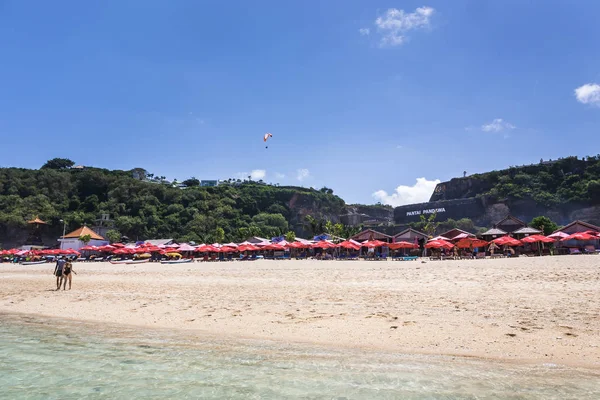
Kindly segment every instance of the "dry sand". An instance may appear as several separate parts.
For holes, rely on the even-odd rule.
[[[197,263],[177,265],[146,264],[133,266],[98,263],[79,263],[74,266],[73,290],[54,292],[53,264],[30,266],[0,264],[0,313],[33,314],[89,321],[117,323],[164,328],[195,330],[202,334],[357,347],[395,352],[471,356],[515,361],[552,363],[600,369],[600,257],[584,255],[513,259],[409,262],[319,261],[274,261]]]

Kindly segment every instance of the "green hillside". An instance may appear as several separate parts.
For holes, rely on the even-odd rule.
[[[491,201],[503,199],[530,199],[543,206],[550,207],[564,205],[569,203],[588,204],[600,204],[600,155],[584,158],[570,157],[552,161],[543,161],[538,164],[516,167],[472,175],[465,178],[455,178],[446,184],[447,189],[444,193],[434,194],[431,200],[447,200],[485,196]]]
[[[346,204],[329,189],[316,190],[297,187],[276,187],[257,182],[234,181],[215,187],[199,187],[199,181],[195,179],[185,181],[188,187],[156,177],[141,169],[130,171],[112,171],[95,168],[71,168],[73,163],[68,160],[54,159],[39,170],[0,168],[0,243],[15,243],[27,236],[27,220],[38,216],[50,224],[45,230],[45,237],[55,238],[62,234],[63,225],[60,220],[67,221],[68,229],[75,229],[84,224],[91,226],[101,213],[108,213],[115,221],[115,231],[133,240],[155,238],[173,238],[183,241],[210,242],[216,241],[243,240],[250,236],[272,237],[294,230],[298,233],[311,233],[307,223],[306,215],[335,220],[344,210]]]
[[[600,202],[600,156],[583,158],[570,157],[551,162],[541,163],[537,165],[510,168],[504,171],[496,171],[475,176],[492,187],[485,194],[495,197],[530,198],[542,205],[550,207],[564,203],[585,203],[596,204]]]

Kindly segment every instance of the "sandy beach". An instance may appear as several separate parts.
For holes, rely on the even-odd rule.
[[[480,260],[408,262],[322,261],[275,261],[198,263],[177,265],[146,264],[133,266],[98,263],[76,263],[72,290],[56,292],[52,264],[29,266],[0,264],[0,313],[32,314],[80,320],[198,331],[199,335],[208,334],[234,338],[253,338],[381,350],[399,353],[435,354],[479,357],[510,361],[559,364],[600,369],[600,256],[560,256],[556,257]]]

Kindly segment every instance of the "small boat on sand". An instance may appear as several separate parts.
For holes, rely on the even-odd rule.
[[[161,261],[161,264],[181,264],[193,262],[193,259],[180,259],[178,260],[167,260]]]
[[[141,260],[126,260],[110,261],[111,264],[123,264],[127,265],[134,264],[140,264],[147,263],[151,260],[147,259],[143,259]]]
[[[20,263],[22,265],[35,265],[47,263],[47,261],[45,260],[42,260],[38,261],[28,261]]]

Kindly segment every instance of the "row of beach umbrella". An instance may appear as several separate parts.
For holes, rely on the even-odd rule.
[[[59,256],[64,256],[73,255],[80,256],[80,252],[73,249],[54,249],[32,250],[15,249],[4,250],[0,250],[0,256]]]
[[[404,241],[392,243],[375,240],[366,241],[361,243],[353,240],[347,240],[336,244],[328,240],[322,240],[315,243],[301,241],[274,243],[266,243],[254,244],[247,242],[239,244],[233,243],[192,246],[188,244],[154,245],[149,243],[145,243],[135,246],[129,246],[119,243],[101,246],[83,246],[80,251],[111,253],[117,255],[129,255],[151,253],[169,254],[186,252],[205,253],[229,253],[266,250],[267,251],[281,251],[291,249],[332,249],[337,248],[358,251],[361,247],[372,248],[386,247],[392,250],[418,248],[417,244]],[[538,235],[528,236],[520,240],[505,235],[489,242],[464,234],[453,243],[448,239],[440,236],[430,240],[425,244],[425,248],[446,249],[457,248],[477,248],[486,246],[492,243],[499,246],[507,246],[514,247],[521,246],[527,243],[551,243],[556,242],[600,240],[600,233],[592,231],[569,234],[558,232],[548,236]],[[79,251],[71,249],[31,250],[12,249],[8,250],[0,250],[0,256],[61,255],[80,255]]]
[[[282,251],[290,249],[326,249],[339,248],[358,251],[362,247],[370,248],[385,247],[392,249],[411,249],[419,247],[416,244],[407,242],[388,243],[377,240],[367,241],[362,243],[351,240],[347,240],[337,244],[327,240],[322,240],[315,243],[302,242],[298,241],[293,242],[256,244],[248,243],[234,244],[236,243],[220,244],[216,243],[207,245],[192,246],[188,244],[161,246],[157,246],[150,244],[144,244],[133,247],[128,247],[121,244],[117,244],[101,246],[86,246],[79,249],[82,251],[105,252],[117,255],[128,255],[150,253],[159,253],[163,254],[188,252],[203,253],[228,253],[252,251]]]
[[[592,231],[588,231],[569,234],[558,232],[548,236],[538,235],[533,235],[525,237],[520,240],[511,237],[507,235],[495,239],[489,242],[480,239],[468,237],[462,238],[455,243],[451,243],[449,240],[440,237],[434,238],[427,243],[424,247],[438,249],[443,248],[450,249],[455,247],[462,248],[477,248],[486,246],[492,243],[498,246],[502,246],[517,247],[525,244],[538,243],[553,243],[558,241],[565,242],[573,240],[578,241],[583,241],[600,240],[600,233]]]

